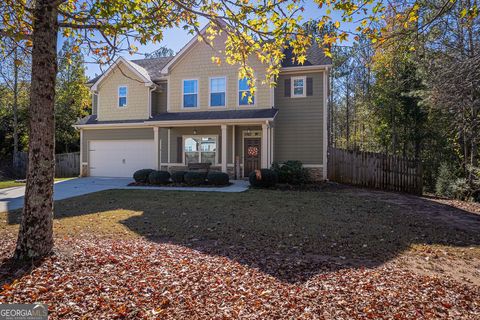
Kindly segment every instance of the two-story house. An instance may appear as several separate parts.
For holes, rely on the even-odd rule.
[[[81,143],[80,159],[83,176],[131,177],[136,169],[149,168],[173,171],[184,170],[189,163],[210,163],[213,168],[234,175],[235,162],[239,162],[242,177],[259,168],[268,168],[273,161],[300,160],[318,180],[326,177],[327,128],[327,87],[328,73],[331,62],[316,45],[308,50],[307,60],[302,66],[292,63],[292,53],[287,50],[277,82],[277,86],[273,88],[258,81],[255,94],[250,101],[244,92],[249,90],[246,79],[239,79],[238,66],[213,64],[211,59],[225,43],[224,37],[220,36],[214,42],[214,49],[194,38],[175,57],[157,58],[129,61],[121,57],[103,74],[89,82],[93,96],[93,114],[81,120],[74,126],[80,131]],[[263,79],[265,75],[265,66],[252,57],[250,63],[254,67],[257,79]]]

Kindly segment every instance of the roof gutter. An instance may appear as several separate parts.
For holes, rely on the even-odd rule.
[[[283,73],[293,72],[310,71],[315,71],[324,70],[329,68],[333,65],[329,64],[327,65],[319,65],[305,66],[285,67],[280,68],[280,71]]]
[[[178,126],[202,126],[225,124],[257,124],[266,122],[273,121],[275,117],[270,117],[266,118],[255,118],[233,119],[215,119],[193,120],[181,120],[161,121],[157,121],[151,120],[142,122],[132,123],[118,123],[96,124],[91,124],[73,125],[74,128],[78,129],[82,129],[115,128],[121,128],[144,127],[157,126],[161,127]]]

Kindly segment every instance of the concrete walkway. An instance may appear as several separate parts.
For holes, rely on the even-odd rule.
[[[82,195],[112,189],[129,189],[152,190],[175,191],[215,192],[225,192],[229,193],[236,192],[242,192],[247,190],[249,186],[248,181],[240,180],[234,180],[232,185],[225,187],[156,187],[126,186],[133,181],[131,178],[109,178],[88,177],[84,178],[78,178],[56,182],[54,186],[54,200],[60,200]],[[3,212],[16,209],[23,207],[24,199],[25,187],[16,187],[0,189],[0,212]]]

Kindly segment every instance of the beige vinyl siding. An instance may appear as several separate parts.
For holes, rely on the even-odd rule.
[[[97,107],[98,120],[102,121],[119,120],[148,119],[149,115],[148,102],[149,104],[149,87],[145,86],[145,83],[122,62],[121,62],[102,80],[98,88],[98,109]],[[127,98],[127,107],[118,107],[118,87],[126,84],[128,89]]]
[[[96,115],[97,113],[98,102],[98,98],[96,94],[93,94],[92,97],[92,115]]]
[[[160,113],[167,112],[167,84],[165,81],[162,85],[162,91],[153,91],[152,94],[152,115],[155,115]]]
[[[154,139],[154,134],[152,128],[128,128],[124,129],[93,129],[83,130],[82,153],[82,162],[89,162],[88,156],[89,154],[89,141],[94,140],[127,140]]]
[[[274,128],[274,161],[299,160],[306,164],[323,164],[323,158],[323,77],[323,72],[314,73],[301,73],[281,75],[278,80],[278,85],[275,91],[275,106],[279,111],[275,119]],[[285,97],[284,92],[285,79],[294,76],[304,76],[313,78],[313,95],[302,98],[297,98]]]
[[[203,42],[193,45],[187,53],[177,61],[170,69],[169,85],[170,87],[170,112],[187,111],[196,111],[259,108],[271,108],[270,95],[270,87],[267,85],[261,85],[261,80],[265,79],[265,67],[255,58],[250,58],[250,64],[254,69],[256,73],[257,83],[257,89],[254,106],[238,106],[238,66],[233,66],[226,63],[223,58],[220,67],[216,64],[212,63],[212,56],[218,56],[218,50],[224,50],[225,36],[220,36],[215,41],[213,50]],[[211,77],[223,77],[226,76],[226,107],[209,107],[209,89]],[[183,101],[183,79],[198,79],[198,100],[199,108],[194,108],[182,109]]]

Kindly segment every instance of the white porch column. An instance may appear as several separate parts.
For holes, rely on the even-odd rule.
[[[274,127],[272,126],[270,126],[269,143],[270,146],[269,151],[269,166],[271,166],[273,162],[273,154],[274,136]]]
[[[221,142],[222,146],[221,150],[222,154],[221,168],[222,172],[228,173],[227,172],[227,161],[228,163],[227,154],[227,125],[221,125]]]
[[[154,135],[154,157],[155,169],[158,170],[160,169],[159,162],[159,127],[153,127]]]
[[[269,168],[268,163],[268,150],[269,146],[268,139],[268,125],[269,124],[266,123],[262,124],[262,129],[261,148],[261,168]]]
[[[170,164],[171,161],[170,156],[170,144],[171,134],[171,130],[172,129],[168,128],[167,133],[167,164]]]
[[[232,128],[232,162],[235,167],[235,152],[236,154],[235,147],[235,125],[233,125]]]

